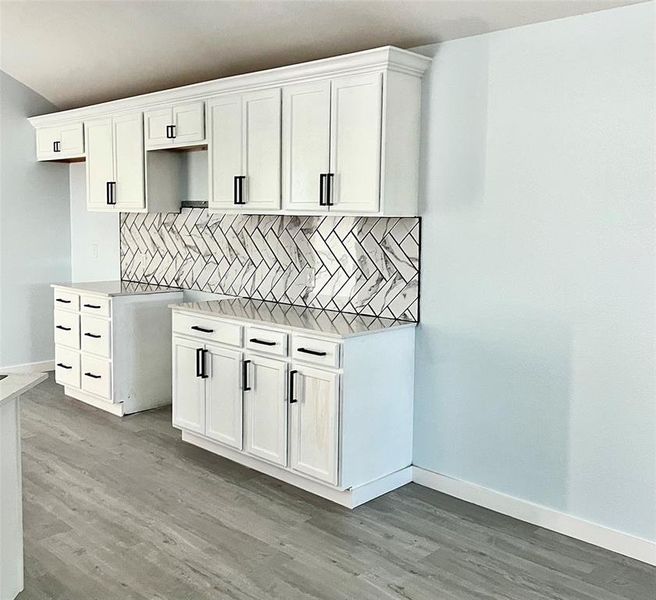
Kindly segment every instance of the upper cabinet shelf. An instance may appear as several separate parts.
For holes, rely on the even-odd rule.
[[[65,160],[80,159],[84,157],[84,143],[83,126],[82,122],[70,122],[65,125],[39,127],[36,131],[36,142],[37,160],[41,161],[52,160]]]
[[[204,102],[197,102],[183,103],[146,111],[145,115],[145,144],[146,150],[159,149],[167,149],[202,144],[205,140],[205,129]]]
[[[210,212],[297,214],[340,214],[382,216],[417,216],[420,123],[421,79],[431,59],[391,46],[357,53],[182,87],[29,119],[37,132],[37,160],[87,159],[88,210],[152,211],[179,210],[178,160],[161,150],[207,148],[207,199]],[[120,184],[122,170],[128,183]]]

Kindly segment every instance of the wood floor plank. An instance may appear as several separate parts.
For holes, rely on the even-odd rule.
[[[66,397],[51,378],[27,393],[22,402],[25,551],[25,588],[18,600],[463,600],[480,599],[533,600],[655,600],[656,568],[412,484],[351,511],[181,441],[179,432],[171,426],[170,407],[119,419]]]

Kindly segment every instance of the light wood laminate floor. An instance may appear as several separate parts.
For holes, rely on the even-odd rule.
[[[129,600],[264,599],[443,600],[488,599],[529,600],[655,600],[655,568],[412,484],[351,511],[181,442],[179,432],[171,427],[170,409],[162,409],[119,419],[68,398],[51,378],[24,396],[22,407],[26,586],[19,600]]]

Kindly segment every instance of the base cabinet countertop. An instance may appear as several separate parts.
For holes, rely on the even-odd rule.
[[[172,305],[173,425],[183,431],[181,439],[351,508],[411,481],[415,324],[238,298],[215,301]]]
[[[22,488],[20,416],[19,404],[21,395],[47,378],[47,373],[36,374],[10,375],[4,378],[0,377],[0,600],[13,600],[23,588],[24,579],[23,554]]]
[[[168,349],[171,333],[168,304],[182,300],[182,290],[121,281],[54,284],[55,380],[64,387],[67,395],[119,416],[153,408],[171,403],[171,364]]]

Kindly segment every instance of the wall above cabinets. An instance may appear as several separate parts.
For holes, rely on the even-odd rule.
[[[422,56],[390,46],[353,54],[212,81],[82,108],[30,118],[37,134],[37,160],[87,160],[88,210],[131,212],[167,212],[179,210],[183,200],[207,200],[210,213],[417,216],[421,78],[430,61]],[[207,166],[206,198],[184,198],[185,183],[179,180],[188,169],[180,151],[199,150]]]

